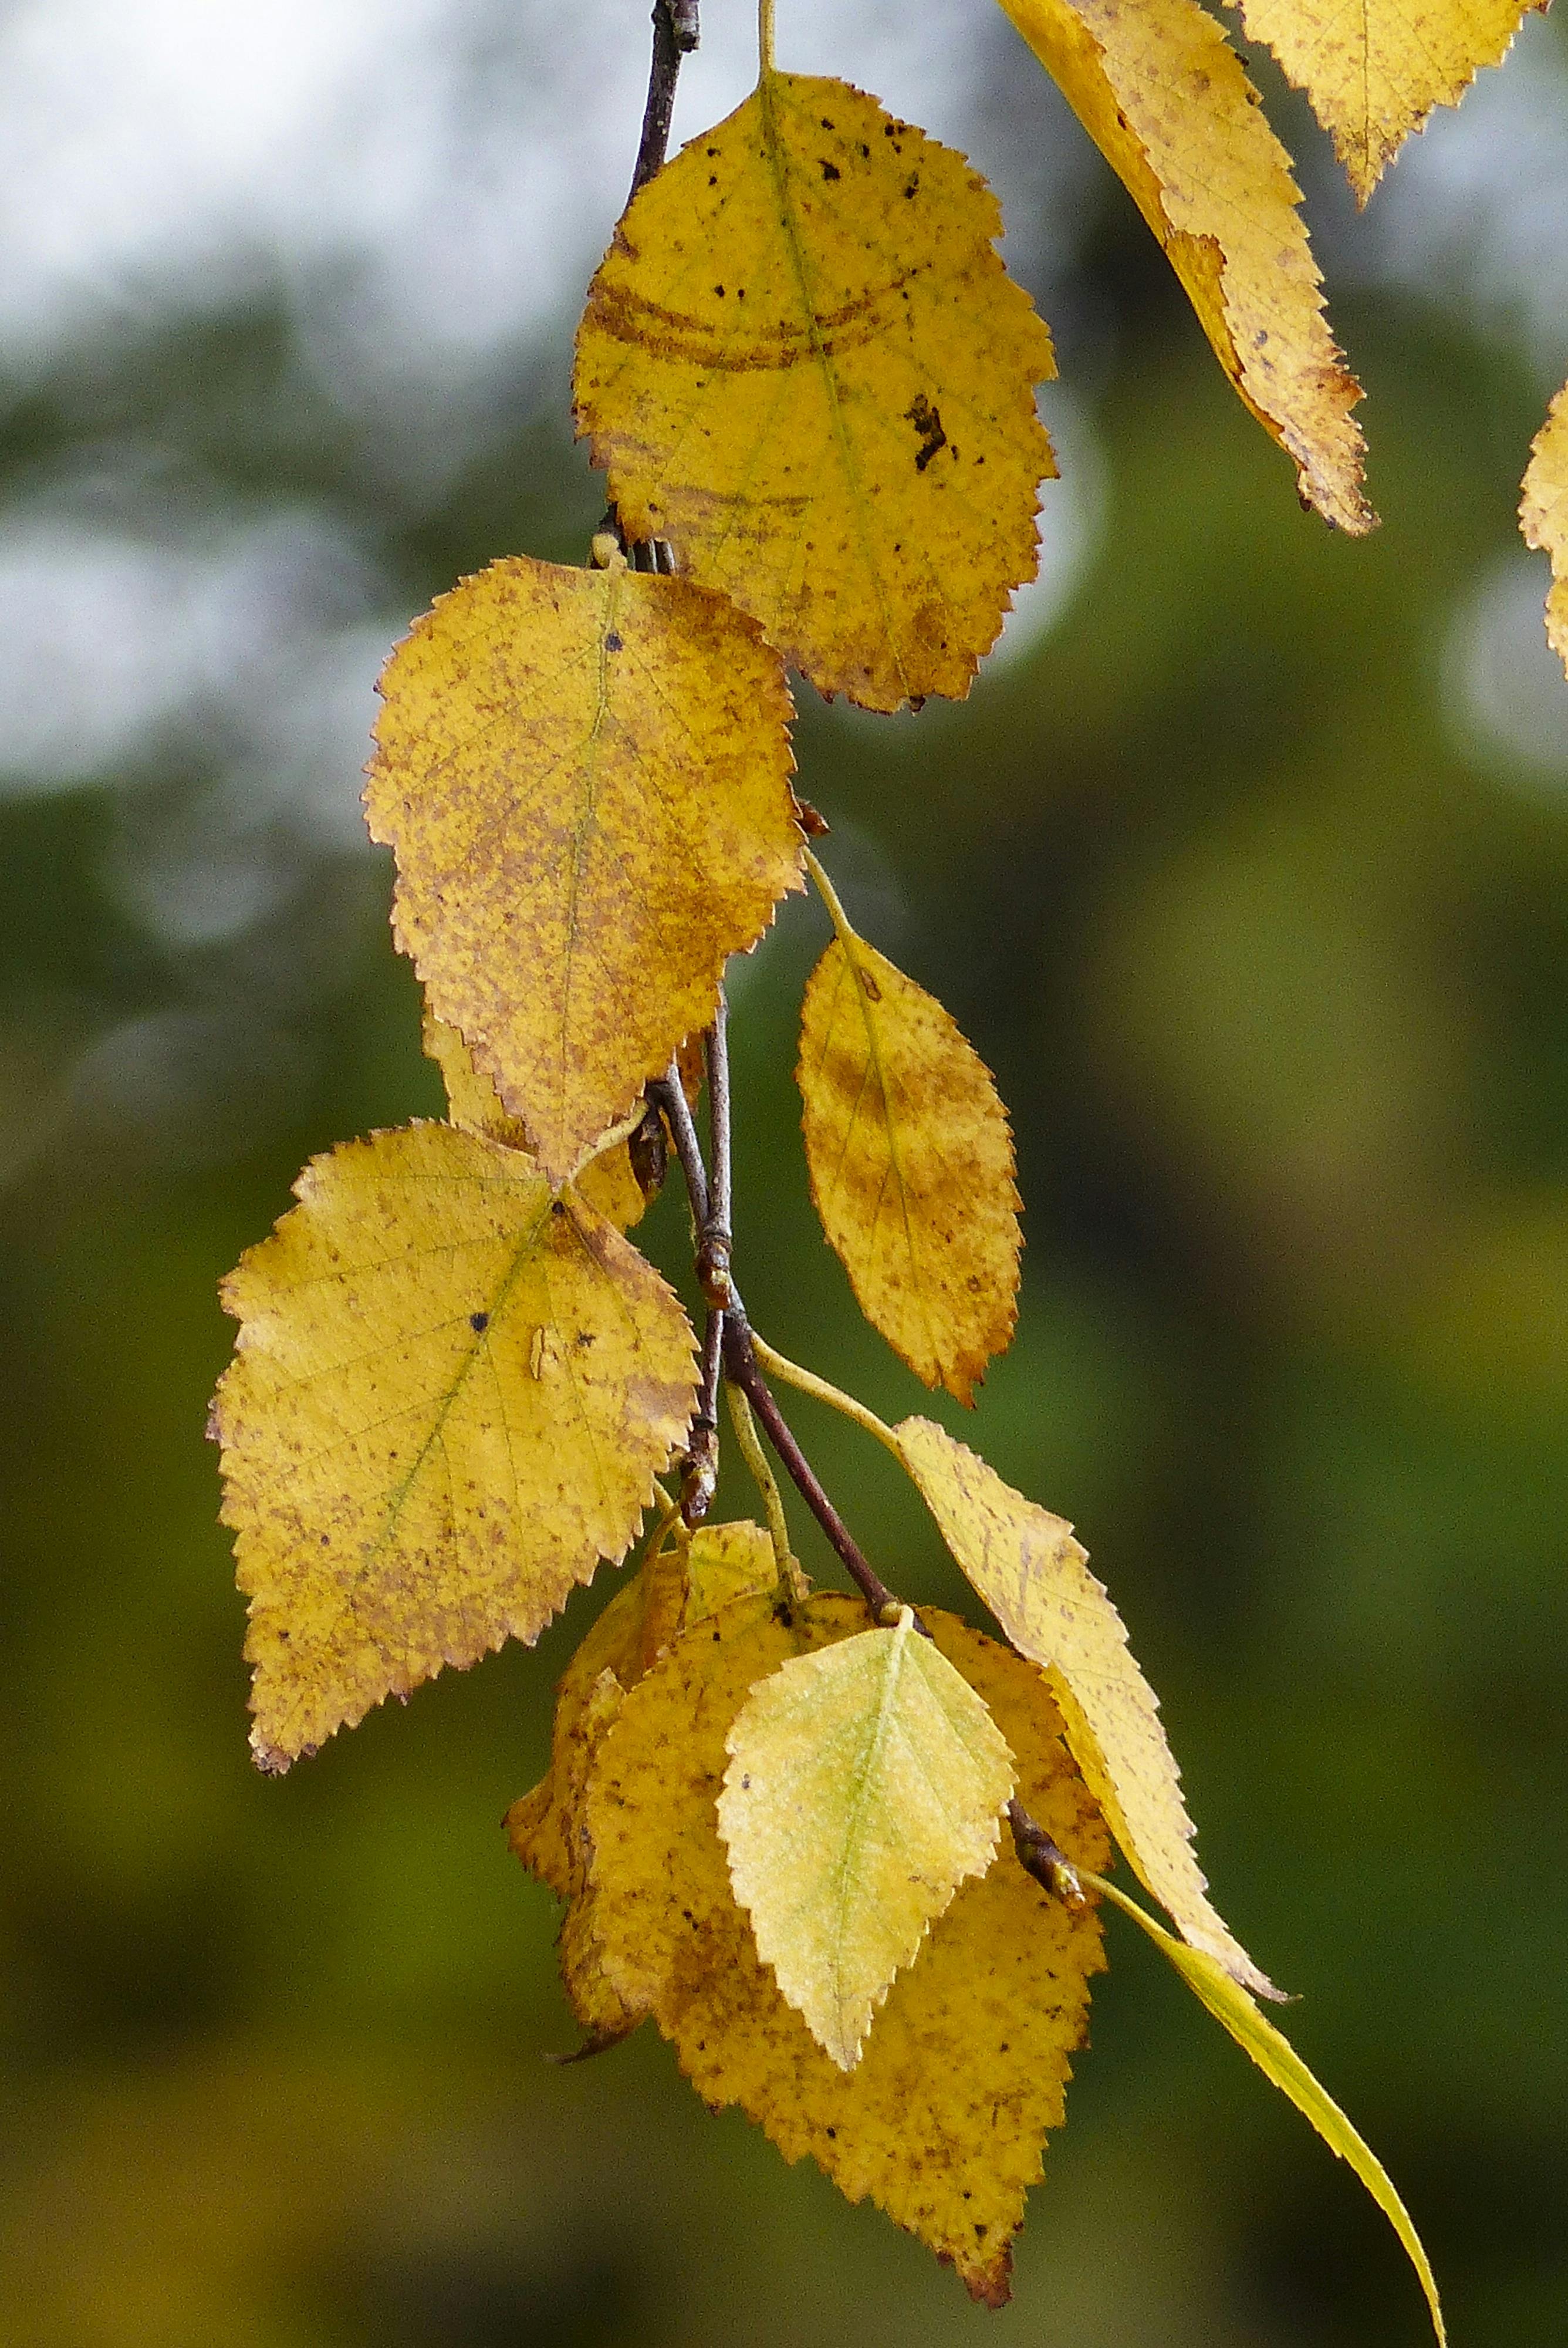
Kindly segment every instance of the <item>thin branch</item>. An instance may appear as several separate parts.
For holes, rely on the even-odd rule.
[[[722,1310],[729,1305],[733,1293],[730,1269],[733,1242],[732,1212],[732,1132],[731,1091],[727,1045],[727,1004],[721,986],[714,1019],[704,1038],[709,1088],[711,1161],[708,1214],[702,1230],[695,1267],[699,1282],[711,1307]]]
[[[681,1516],[690,1530],[707,1517],[716,1489],[718,1471],[718,1388],[722,1368],[724,1313],[710,1309],[704,1323],[697,1404],[691,1425],[687,1455],[683,1464]]]
[[[685,1180],[694,1229],[699,1237],[710,1215],[708,1176],[700,1141],[682,1083],[678,1063],[672,1060],[666,1076],[651,1081],[645,1087],[646,1097],[663,1113]]]
[[[640,143],[628,202],[661,170],[667,153],[677,83],[682,57],[699,46],[698,0],[654,0],[652,14],[653,37],[650,80]]]

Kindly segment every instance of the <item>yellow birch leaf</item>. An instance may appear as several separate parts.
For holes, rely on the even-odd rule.
[[[974,2296],[999,2305],[1008,2295],[1011,2247],[1029,2187],[1040,2179],[1043,2136],[1061,2122],[1071,2054],[1084,2041],[1088,1979],[1103,1962],[1093,1908],[1071,1913],[1026,1876],[1008,1840],[983,1879],[967,1880],[889,1992],[856,2069],[846,2074],[822,2050],[759,1959],[749,1921],[735,1903],[715,1816],[729,1729],[753,1684],[786,1663],[865,1630],[860,1602],[829,1593],[785,1613],[759,1600],[734,1603],[682,1639],[628,1696],[604,1745],[588,1800],[601,1963],[619,1995],[649,2003],[697,2089],[714,2108],[737,2102],[792,2161],[810,2154],[851,2201],[868,2197],[956,2269]],[[948,1614],[924,1614],[939,1648],[989,1707],[1016,1759],[1019,1796],[1059,1845],[1082,1867],[1107,1848],[1098,1814],[1057,1739],[1059,1720],[1039,1672]]]
[[[1120,1617],[1066,1521],[1023,1498],[976,1455],[930,1421],[911,1417],[894,1429],[902,1456],[958,1564],[1020,1652],[1043,1668],[1062,1715],[1069,1747],[1136,1875],[1167,1909],[1188,1941],[1211,1954],[1230,1974],[1267,1997],[1280,1996],[1234,1938],[1212,1906],[1192,1848],[1193,1828],[1154,1695],[1131,1653]]]
[[[509,1841],[518,1860],[569,1906],[559,1935],[560,1969],[569,1999],[588,2036],[587,2051],[596,2051],[630,2034],[648,2008],[627,2003],[602,1972],[595,1919],[597,1900],[589,1883],[591,1846],[583,1806],[600,1741],[618,1714],[621,1698],[681,1632],[736,1597],[774,1590],[777,1575],[771,1541],[759,1527],[744,1521],[702,1527],[686,1541],[649,1558],[634,1580],[614,1596],[589,1629],[559,1684],[549,1769],[536,1788],[512,1805],[505,1820]]]
[[[1545,9],[1548,0],[1360,0],[1349,9],[1330,0],[1239,0],[1248,37],[1270,46],[1293,85],[1305,91],[1319,121],[1331,135],[1358,204],[1364,206],[1386,167],[1435,107],[1457,104],[1480,69],[1501,63],[1531,5]]]
[[[1568,669],[1568,387],[1566,384],[1553,401],[1545,422],[1534,441],[1522,488],[1520,522],[1527,544],[1550,555],[1553,580],[1546,602],[1546,632],[1551,644]]]
[[[627,531],[671,541],[683,571],[725,592],[760,621],[770,641],[820,689],[886,711],[933,693],[962,698],[1019,586],[1036,573],[1038,484],[1056,469],[1034,406],[1034,386],[1055,374],[1049,333],[993,248],[1003,224],[994,197],[960,155],[886,115],[873,98],[841,81],[764,71],[757,90],[727,120],[692,143],[636,197],[591,287],[577,345],[576,411]]]
[[[1401,2199],[1381,2163],[1276,2027],[1258,2009],[1249,1995],[1212,1956],[1173,1937],[1113,1884],[1097,1879],[1093,1887],[1137,1922],[1205,2006],[1263,2072],[1294,2103],[1335,2153],[1344,2158],[1390,2221],[1415,2270],[1429,2304],[1439,2348],[1446,2348],[1446,2333],[1435,2279],[1423,2247]]]
[[[968,1404],[989,1358],[1011,1342],[1021,1242],[1010,1132],[990,1075],[941,1004],[852,932],[839,934],[818,963],[804,994],[797,1078],[803,1097],[805,1151],[814,1200],[826,1236],[844,1263],[862,1312],[917,1376]]]
[[[1173,267],[1225,372],[1249,410],[1295,461],[1300,495],[1332,524],[1358,536],[1376,524],[1361,492],[1364,444],[1349,412],[1362,395],[1331,337],[1288,157],[1271,129],[1236,55],[1198,0],[999,0],[1017,28],[1061,88],[1086,129],[1127,187]]]
[[[491,1081],[478,1072],[459,1033],[426,1010],[422,1025],[425,1054],[439,1066],[447,1096],[451,1124],[481,1134],[532,1159],[524,1125],[507,1114]],[[633,1169],[628,1142],[621,1138],[587,1160],[575,1178],[574,1189],[593,1207],[623,1231],[639,1222],[649,1202]]]
[[[236,1530],[240,1583],[251,1601],[247,1654],[254,1667],[252,1745],[261,1766],[280,1770],[392,1693],[405,1695],[447,1663],[465,1667],[511,1635],[531,1642],[576,1585],[623,1554],[661,1473],[683,1446],[696,1385],[692,1332],[677,1299],[630,1244],[579,1199],[554,1198],[541,1174],[486,1137],[429,1123],[351,1143],[307,1165],[296,1187],[299,1202],[224,1282],[223,1303],[241,1323],[235,1355],[214,1400],[214,1428],[224,1447],[225,1521]]]
[[[751,1914],[759,1954],[822,2046],[843,2071],[857,2065],[873,2015],[966,1877],[984,1874],[997,1853],[999,1818],[1014,1789],[1011,1754],[980,1699],[916,1625],[907,1606],[896,1627],[876,1628],[786,1663],[753,1689],[728,1734],[729,1766],[717,1809],[736,1900]]]
[[[523,1121],[543,1171],[559,1186],[630,1107],[645,1078],[664,1072],[678,1043],[710,1021],[725,959],[756,944],[780,896],[800,885],[801,841],[790,789],[789,701],[781,664],[743,613],[692,582],[617,569],[585,571],[517,557],[498,562],[439,600],[391,656],[364,798],[372,835],[396,851],[394,932],[423,977],[433,1013],[456,1028],[509,1115]]]

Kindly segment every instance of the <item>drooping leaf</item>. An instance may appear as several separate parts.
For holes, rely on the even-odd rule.
[[[973,2295],[999,2305],[1008,2295],[1010,2247],[1048,2130],[1061,2124],[1070,2055],[1083,2038],[1089,1977],[1102,1962],[1093,1909],[1072,1913],[1024,1874],[1008,1840],[984,1878],[965,1882],[911,1964],[896,1978],[855,2071],[844,2073],[819,2046],[760,1961],[748,1921],[734,1901],[715,1816],[729,1730],[753,1686],[787,1662],[862,1632],[866,1617],[858,1601],[825,1594],[786,1614],[763,1601],[733,1603],[681,1640],[629,1695],[602,1751],[589,1800],[601,1962],[620,1996],[647,2001],[696,2087],[714,2107],[738,2102],[792,2161],[809,2153],[852,2201],[866,2196],[955,2267]],[[1019,1796],[1071,1858],[1091,1868],[1106,1845],[1097,1812],[1057,1740],[1058,1717],[1039,1672],[948,1615],[924,1616],[941,1651],[988,1705],[1016,1758]]]
[[[1249,1995],[1210,1954],[1174,1938],[1112,1883],[1097,1879],[1093,1887],[1137,1922],[1207,2008],[1264,2073],[1299,2109],[1334,2152],[1345,2159],[1390,2221],[1417,2273],[1427,2300],[1440,2348],[1446,2348],[1446,2333],[1436,2282],[1427,2255],[1401,2199],[1380,2162],[1276,2026],[1259,2010]]]
[[[1356,535],[1377,521],[1361,491],[1364,443],[1349,412],[1362,395],[1331,337],[1289,162],[1223,31],[1194,0],[1000,0],[1000,5],[1058,84],[1092,139],[1127,187],[1174,268],[1225,371],[1248,408],[1295,461],[1300,495],[1329,521]]]
[[[845,1266],[861,1309],[917,1375],[968,1404],[987,1364],[1012,1337],[1020,1243],[1010,1129],[989,1074],[941,1005],[861,939],[841,935],[830,944],[808,983],[804,1001],[798,1078],[811,1189],[826,1235]]]
[[[1038,483],[1055,469],[1034,406],[1034,386],[1055,374],[1049,334],[993,248],[1002,224],[993,196],[963,160],[843,82],[765,71],[755,93],[727,120],[691,144],[637,196],[593,283],[579,334],[575,383],[579,419],[628,531],[671,541],[683,570],[731,595],[815,685],[883,711],[932,693],[960,697],[998,633],[1013,588],[1035,575]]]
[[[1239,0],[1248,36],[1271,47],[1290,80],[1306,92],[1321,125],[1330,132],[1358,204],[1364,205],[1389,162],[1435,107],[1456,105],[1480,69],[1501,63],[1530,6],[1546,7],[1547,0],[1358,0],[1350,9],[1328,0]]]
[[[1062,1715],[1068,1744],[1130,1864],[1145,1886],[1167,1909],[1188,1941],[1210,1954],[1239,1981],[1266,1996],[1279,1996],[1214,1910],[1192,1848],[1193,1828],[1154,1696],[1131,1653],[1120,1616],[1066,1522],[1020,1495],[972,1452],[928,1420],[910,1418],[895,1429],[903,1457],[955,1560],[1020,1652],[1043,1668]]]
[[[1527,544],[1550,555],[1553,580],[1546,602],[1546,630],[1549,640],[1568,670],[1568,387],[1566,384],[1554,398],[1546,420],[1532,445],[1530,463],[1524,478],[1520,521]]]
[[[450,1123],[464,1129],[480,1133],[533,1159],[523,1124],[507,1114],[491,1081],[477,1071],[458,1031],[426,1012],[422,1025],[425,1052],[440,1068],[448,1100]],[[620,1139],[600,1151],[581,1166],[573,1184],[579,1194],[622,1231],[637,1224],[649,1201],[632,1167],[628,1141]]]
[[[743,613],[691,582],[613,569],[588,572],[518,557],[498,562],[438,601],[391,658],[364,797],[371,833],[397,854],[395,932],[424,979],[433,1013],[457,1029],[509,1115],[522,1120],[543,1170],[559,1185],[630,1107],[646,1077],[663,1073],[678,1043],[710,1021],[725,958],[757,942],[781,895],[800,885],[800,838],[789,787],[788,696],[780,663]]]
[[[967,1876],[983,1875],[996,1856],[1000,1816],[1013,1791],[1012,1756],[983,1703],[933,1643],[920,1637],[907,1607],[897,1627],[871,1629],[786,1663],[754,1687],[727,1735],[731,1761],[717,1809],[736,1900],[751,1915],[759,1954],[820,2044],[843,2071],[855,2068],[875,2011]]]
[[[559,1199],[528,1161],[483,1136],[433,1123],[372,1136],[311,1162],[296,1185],[299,1202],[224,1282],[223,1303],[241,1323],[235,1355],[214,1400],[214,1428],[224,1447],[225,1519],[236,1531],[240,1581],[251,1601],[247,1654],[254,1667],[252,1745],[261,1766],[280,1770],[392,1693],[405,1695],[446,1663],[466,1666],[511,1635],[531,1642],[575,1586],[625,1552],[659,1475],[683,1445],[695,1387],[692,1333],[671,1291],[615,1229],[571,1193]]]

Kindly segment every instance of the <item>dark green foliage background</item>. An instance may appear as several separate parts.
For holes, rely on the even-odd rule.
[[[1022,1333],[963,1431],[1009,1477],[1078,1522],[1163,1698],[1221,1908],[1265,1966],[1303,1996],[1286,2026],[1388,2162],[1430,2244],[1464,2348],[1553,2338],[1563,2305],[1568,2043],[1563,2027],[1568,1325],[1568,807],[1505,788],[1445,722],[1436,680],[1455,595],[1507,551],[1538,392],[1507,353],[1388,294],[1338,296],[1335,318],[1367,383],[1381,533],[1351,546],[1296,510],[1287,468],[1231,398],[1129,204],[1105,181],[1080,284],[1111,508],[1092,565],[1044,645],[954,708],[886,724],[803,706],[801,786],[844,829],[825,849],[869,934],[941,995],[995,1068],[1017,1121],[1029,1239]],[[293,966],[287,1080],[265,1092],[238,1066],[219,1105],[251,1125],[214,1162],[159,1146],[159,1107],[46,1146],[0,1199],[5,1832],[0,1919],[6,2122],[0,2161],[0,2339],[39,2348],[583,2348],[1032,2341],[1074,2348],[1387,2348],[1424,2336],[1418,2293],[1382,2221],[1307,2130],[1114,1920],[1093,2033],[1020,2248],[1014,2311],[988,2318],[912,2244],[777,2156],[735,2115],[710,2121],[651,2036],[582,2069],[544,2064],[574,2036],[553,1976],[551,1902],[507,1858],[497,1821],[542,1765],[552,1680],[603,1592],[579,1597],[540,1646],[446,1678],[271,1785],[246,1762],[241,1630],[201,1416],[229,1343],[215,1282],[282,1210],[301,1159],[346,1136],[438,1109],[411,982],[387,943],[383,864],[308,863],[277,927],[194,977],[117,911],[100,879],[119,818],[108,790],[0,809],[0,992],[142,1012]],[[118,345],[9,407],[5,462],[16,480],[115,434],[185,448],[243,500],[292,494],[361,528],[415,611],[459,573],[512,549],[579,560],[601,502],[565,425],[568,325],[483,458],[425,506],[393,513],[354,424],[302,387],[283,312],[260,300],[159,345]],[[826,925],[796,905],[735,991],[741,1274],[759,1325],[892,1416],[931,1404],[859,1323],[806,1205],[791,1073],[798,990]],[[797,1425],[886,1577],[916,1596],[957,1597],[929,1528],[875,1448],[803,1402]],[[662,1262],[680,1266],[682,1218],[668,1199],[647,1228]],[[6,1117],[32,1114],[16,1046]]]

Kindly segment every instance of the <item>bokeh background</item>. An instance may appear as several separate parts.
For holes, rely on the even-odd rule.
[[[649,2032],[603,2061],[561,2071],[541,2059],[574,2041],[552,1968],[552,1907],[507,1857],[497,1830],[546,1753],[551,1685],[611,1581],[579,1597],[535,1653],[451,1675],[267,1784],[248,1765],[241,1612],[203,1437],[205,1404],[226,1354],[218,1276],[269,1227],[302,1159],[337,1139],[435,1110],[414,988],[389,947],[389,874],[356,813],[380,659],[412,615],[462,572],[518,550],[579,561],[602,510],[569,426],[569,335],[635,150],[646,64],[646,0],[14,0],[0,10],[0,1543],[4,1544],[0,2339],[19,2348],[794,2348],[794,2343],[1051,2343],[1051,2348],[1392,2348],[1425,2336],[1417,2291],[1381,2218],[1147,1951],[1112,1920],[1112,1967],[1000,2317],[733,2115],[710,2119]],[[1275,1976],[1302,1993],[1288,2026],[1382,2153],[1425,2232],[1465,2348],[1560,2336],[1568,2284],[1568,685],[1545,649],[1543,565],[1513,528],[1528,442],[1568,366],[1568,29],[1532,18],[1505,69],[1404,157],[1358,220],[1323,141],[1267,65],[1256,68],[1301,158],[1333,313],[1367,388],[1378,536],[1338,541],[1297,509],[1286,463],[1243,413],[1140,220],[986,0],[780,0],[785,64],[847,74],[974,156],[1003,195],[1013,263],[1059,341],[1062,380],[1043,396],[1063,466],[1046,495],[1040,579],[964,706],[879,721],[804,699],[797,735],[804,788],[834,820],[834,871],[866,933],[934,988],[999,1072],[1028,1200],[1021,1331],[968,1432],[1004,1473],[1079,1524],[1160,1690],[1223,1910]],[[793,1025],[819,913],[795,903],[735,979],[741,1261],[753,1313],[787,1347],[891,1415],[922,1392],[859,1323],[807,1210],[793,1092]],[[921,1513],[878,1452],[802,1402],[797,1421],[865,1540],[900,1586],[957,1596]],[[749,85],[746,0],[711,0],[676,128],[691,135]],[[672,1270],[683,1251],[668,1199],[645,1228]]]

